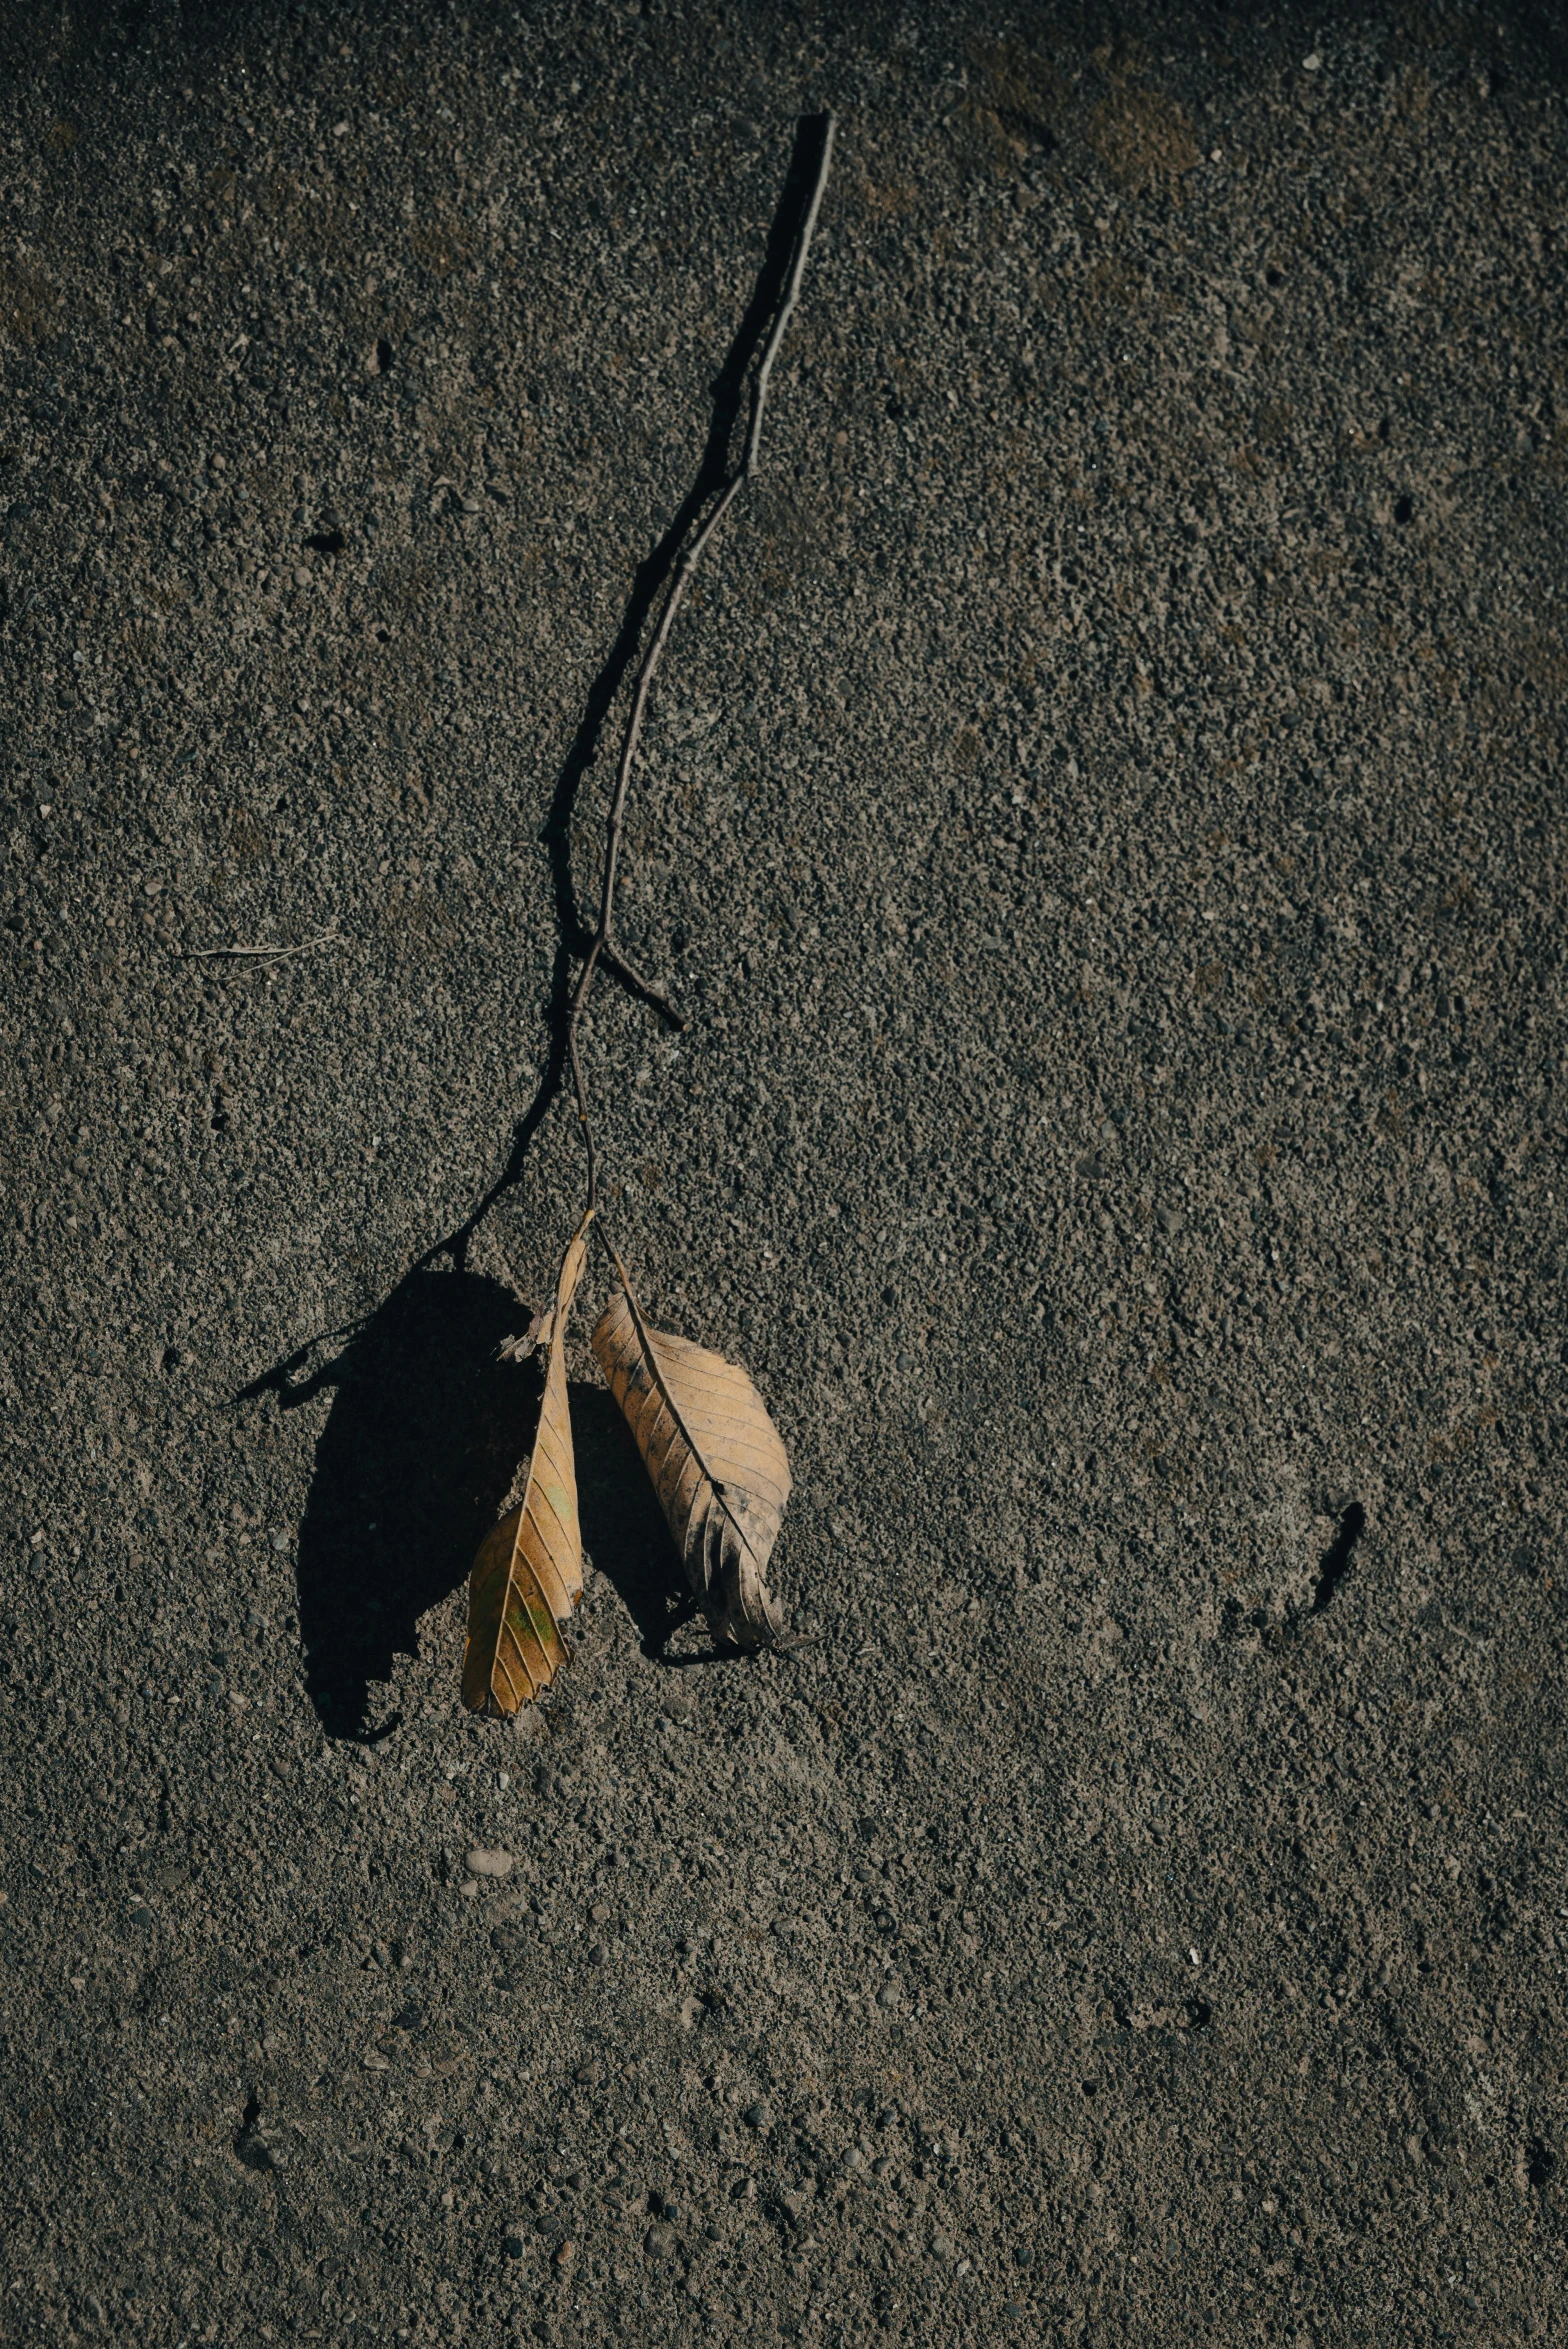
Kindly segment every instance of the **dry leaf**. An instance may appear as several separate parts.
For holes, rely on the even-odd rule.
[[[762,1581],[792,1482],[787,1455],[757,1391],[744,1369],[677,1336],[649,1329],[627,1289],[612,1296],[592,1335],[593,1351],[631,1428],[683,1560],[688,1580],[716,1635],[749,1650],[778,1636],[782,1620]]]
[[[472,1567],[462,1687],[463,1703],[473,1711],[509,1717],[547,1686],[570,1657],[557,1626],[570,1616],[582,1592],[582,1552],[564,1347],[568,1311],[585,1263],[589,1217],[585,1216],[565,1253],[559,1278],[538,1427],[521,1503],[485,1540]]]

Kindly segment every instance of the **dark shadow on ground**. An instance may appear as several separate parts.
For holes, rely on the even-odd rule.
[[[359,1740],[386,1735],[398,1721],[376,1694],[392,1680],[395,1657],[417,1655],[421,1620],[465,1583],[480,1542],[500,1517],[533,1441],[543,1383],[538,1364],[497,1359],[498,1349],[527,1320],[510,1292],[493,1280],[440,1265],[416,1268],[358,1330],[331,1366],[292,1385],[274,1381],[281,1409],[293,1409],[329,1388],[333,1393],[298,1542],[298,1606],[307,1693],[329,1733]],[[691,1617],[680,1560],[624,1419],[608,1391],[583,1381],[570,1387],[584,1549],[627,1609],[645,1654],[675,1663],[702,1659],[665,1656],[667,1642]],[[462,1658],[456,1646],[450,1660],[454,1686]]]
[[[607,1390],[584,1381],[570,1386],[570,1406],[578,1475],[580,1517],[585,1551],[596,1569],[611,1583],[631,1619],[645,1655],[662,1657],[668,1639],[690,1616],[683,1566],[621,1410]]]
[[[1365,1529],[1366,1513],[1361,1503],[1351,1503],[1342,1514],[1334,1541],[1322,1556],[1312,1602],[1312,1612],[1321,1612],[1329,1606],[1350,1569],[1352,1554]]]
[[[339,1735],[370,1733],[371,1685],[390,1680],[395,1656],[416,1654],[419,1621],[465,1579],[480,1541],[496,1520],[532,1438],[542,1383],[534,1367],[496,1359],[497,1348],[522,1327],[518,1302],[499,1282],[443,1266],[417,1267],[360,1327],[332,1365],[295,1385],[275,1384],[282,1409],[293,1409],[330,1386],[334,1399],[320,1441],[298,1545],[299,1619],[308,1693],[325,1727]]]

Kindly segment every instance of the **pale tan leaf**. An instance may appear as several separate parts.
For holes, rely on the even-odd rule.
[[[687,1578],[716,1635],[744,1648],[755,1648],[778,1636],[782,1619],[763,1581],[792,1481],[784,1446],[746,1370],[679,1337],[649,1328],[626,1287],[612,1296],[592,1335],[593,1351],[631,1428],[684,1563]]]
[[[563,1259],[552,1318],[544,1392],[522,1502],[483,1542],[472,1570],[461,1698],[471,1710],[509,1717],[551,1683],[570,1655],[558,1629],[576,1607],[582,1592],[582,1549],[565,1364],[565,1332],[570,1305],[585,1263],[589,1216],[585,1216]]]

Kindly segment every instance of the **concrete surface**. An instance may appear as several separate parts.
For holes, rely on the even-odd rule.
[[[1563,889],[1565,53],[1555,16],[1420,8],[1261,17],[809,6],[189,10],[8,8],[0,41],[0,487],[7,1208],[3,2314],[15,2343],[451,2342],[1512,2344],[1563,2337],[1564,2075]],[[581,1181],[571,1116],[546,1090],[567,946],[592,883],[638,576],[698,475],[716,379],[757,284],[798,116],[832,102],[841,154],[755,484],[671,652],[632,821],[627,939],[693,1015],[685,1037],[607,988],[590,1036],[621,1242],[655,1318],[746,1360],[787,1438],[798,1482],[771,1577],[806,1645],[751,1665],[700,1663],[655,1510],[587,1351],[598,1265],[573,1355],[590,1586],[571,1674],[516,1731],[467,1720],[457,1702],[465,1574],[526,1450],[534,1375],[493,1357],[544,1298]],[[271,964],[194,953],[341,938]]]

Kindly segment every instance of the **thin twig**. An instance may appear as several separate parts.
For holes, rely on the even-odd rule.
[[[658,624],[638,672],[608,817],[598,924],[570,1002],[566,1033],[577,1110],[586,1152],[586,1204],[590,1210],[597,1205],[598,1162],[578,1041],[579,1023],[601,961],[612,963],[677,1025],[684,1025],[662,996],[631,972],[614,937],[615,896],[625,807],[653,681],[697,564],[729,509],[755,469],[771,368],[796,303],[831,163],[836,122],[827,115],[814,184],[799,230],[786,287],[753,383],[750,420],[743,460],[722,486],[709,513],[678,559]]]
[[[325,946],[348,943],[338,933],[324,933],[315,938],[295,945],[253,946],[236,944],[183,951],[179,959],[246,958],[277,958],[311,952]]]
[[[817,177],[797,242],[787,287],[753,384],[751,416],[744,459],[744,473],[749,479],[756,469],[765,406],[772,367],[799,296],[808,252],[821,206],[831,162],[836,129],[836,118],[829,112],[826,121]]]

